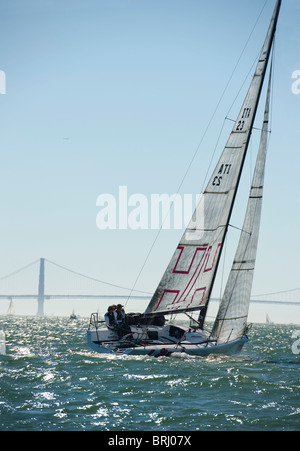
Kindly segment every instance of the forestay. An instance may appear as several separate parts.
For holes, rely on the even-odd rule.
[[[210,297],[224,242],[248,146],[269,58],[281,3],[282,0],[278,0],[261,54],[248,92],[228,141],[191,221],[184,234],[150,302],[145,314],[163,314],[199,310],[206,307]]]

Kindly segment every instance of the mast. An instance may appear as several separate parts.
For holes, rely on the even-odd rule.
[[[234,339],[243,336],[245,331],[249,308],[256,258],[261,217],[265,169],[268,143],[269,112],[271,88],[272,66],[271,66],[263,124],[259,149],[256,162],[247,208],[238,246],[232,267],[218,312],[212,332],[212,336],[217,337],[219,342],[226,342],[229,338]]]
[[[148,315],[167,314],[201,310],[200,315],[200,326],[203,326],[221,255],[244,164],[268,63],[271,50],[281,4],[281,0],[278,0],[257,66],[249,89],[239,114],[226,145],[191,221],[184,233],[176,250],[155,292],[145,313]]]

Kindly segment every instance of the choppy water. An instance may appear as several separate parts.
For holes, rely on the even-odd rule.
[[[211,357],[207,358],[177,357],[165,358],[100,356],[88,349],[85,336],[88,319],[83,319],[73,322],[61,318],[0,317],[0,329],[5,329],[7,356],[0,356],[0,430],[70,430],[135,431],[255,430],[300,430],[300,354],[296,356],[293,334],[300,326],[255,325],[251,333],[251,340],[239,357]]]

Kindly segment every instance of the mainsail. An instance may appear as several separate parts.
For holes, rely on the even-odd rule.
[[[271,22],[251,84],[235,124],[222,154],[191,221],[184,234],[155,292],[145,313],[146,315],[176,313],[203,309],[202,322],[204,321],[207,305],[209,301],[213,286],[238,187],[248,147],[271,50],[281,4],[281,0],[277,0],[277,2]]]
[[[267,153],[270,97],[272,68],[271,67],[263,125],[259,149],[249,198],[244,222],[238,246],[232,267],[212,332],[212,336],[217,337],[219,343],[227,341],[242,336],[245,330],[249,307],[256,258],[261,216],[265,167]]]

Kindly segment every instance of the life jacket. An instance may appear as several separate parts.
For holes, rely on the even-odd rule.
[[[125,312],[123,308],[121,311],[116,311],[116,319],[118,323],[122,323],[125,319]]]
[[[109,321],[109,326],[113,327],[115,324],[116,323],[115,318],[114,312],[107,312],[105,315],[105,317],[107,317]]]

